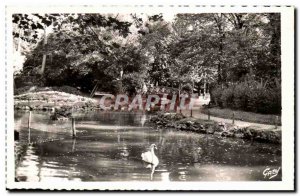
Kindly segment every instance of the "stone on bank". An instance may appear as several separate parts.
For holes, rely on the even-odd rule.
[[[263,130],[258,128],[252,127],[238,127],[238,126],[226,123],[207,120],[197,119],[183,116],[182,114],[174,113],[158,113],[150,118],[150,123],[151,123],[158,127],[165,127],[174,128],[178,130],[187,131],[192,131],[198,133],[207,134],[211,134],[223,137],[238,138],[245,139],[253,141],[257,141],[270,143],[281,144],[281,130]]]

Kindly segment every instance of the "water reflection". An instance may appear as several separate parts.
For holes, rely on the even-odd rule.
[[[147,119],[145,114],[144,112],[141,116],[140,114],[140,122],[142,127],[144,127],[144,125]]]
[[[75,150],[76,140],[76,138],[73,139],[72,152],[76,151]]]
[[[32,143],[31,142],[31,133],[30,135],[31,131],[31,128],[29,126],[28,131],[28,144]]]
[[[164,172],[162,173],[161,174],[161,181],[167,182],[171,180],[169,178],[170,172]]]
[[[15,122],[15,129],[20,132],[20,139],[16,144],[16,178],[20,181],[45,181],[49,182],[61,180],[94,181],[147,181],[151,180],[156,181],[212,181],[265,180],[261,172],[267,167],[281,167],[281,146],[246,141],[226,138],[220,138],[210,135],[197,134],[190,132],[183,132],[170,129],[164,129],[154,130],[143,125],[141,120],[144,114],[125,113],[91,112],[76,115],[77,139],[72,139],[70,122],[57,122],[49,121],[49,113],[32,113],[31,130],[27,126],[28,113],[17,113],[18,118]],[[141,159],[141,153],[148,151],[151,144],[156,144],[158,149],[155,153],[159,160],[158,167],[148,169]],[[277,175],[273,180],[281,180],[281,175]]]

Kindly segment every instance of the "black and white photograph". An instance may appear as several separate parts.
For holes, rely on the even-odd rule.
[[[8,97],[8,124],[7,128],[8,164],[8,189],[16,189],[132,190],[294,190],[294,104],[293,100],[294,82],[293,42],[294,8],[289,6],[283,7],[251,7],[244,8],[195,6],[191,8],[185,7],[132,7],[128,10],[112,6],[55,7],[41,7],[8,7],[7,17],[8,35]],[[255,186],[243,184],[250,182]]]

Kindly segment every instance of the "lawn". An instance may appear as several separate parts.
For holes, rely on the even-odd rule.
[[[278,115],[278,120],[277,125],[281,125],[281,115],[267,114],[262,114],[250,112],[242,111],[238,110],[234,110],[225,108],[224,109],[216,107],[212,108],[203,108],[201,111],[201,113],[208,114],[208,109],[209,111],[211,116],[219,117],[229,119],[231,119],[234,112],[235,119],[238,120],[249,122],[259,123],[266,124],[275,124],[275,122]]]

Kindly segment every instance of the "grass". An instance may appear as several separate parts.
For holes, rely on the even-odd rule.
[[[201,110],[202,113],[207,114],[208,114],[208,109],[209,111],[211,116],[219,117],[222,118],[231,119],[234,112],[235,119],[237,120],[249,122],[265,124],[275,124],[275,122],[278,115],[278,120],[277,124],[280,125],[281,125],[281,115],[267,114],[262,114],[250,112],[235,110],[230,109],[226,108],[222,109],[223,108],[214,107],[216,108],[206,108]]]

